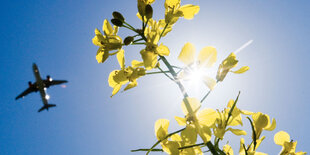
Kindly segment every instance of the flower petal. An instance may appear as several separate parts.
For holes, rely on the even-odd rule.
[[[208,47],[203,48],[200,52],[198,56],[199,64],[200,66],[207,67],[212,67],[212,65],[216,62],[217,58],[217,52],[216,48],[215,48],[211,46],[206,46]]]
[[[232,72],[237,74],[241,74],[247,71],[248,69],[249,71],[249,67],[248,66],[244,66],[239,69],[235,71],[232,71]]]
[[[180,53],[178,57],[178,59],[184,63],[184,64],[188,65],[194,62],[195,51],[195,47],[190,43],[186,43],[183,47],[181,52]]]
[[[184,99],[181,105],[183,113],[186,115],[188,114],[188,111],[186,106],[184,102],[184,100],[187,100],[191,109],[194,111],[192,112],[198,111],[201,105],[200,101],[199,100],[195,98],[191,98],[187,97],[188,98]]]
[[[199,111],[197,116],[200,123],[209,127],[213,125],[218,117],[219,117],[217,112],[213,109],[207,108],[208,109],[204,109]]]
[[[105,60],[109,57],[109,52],[108,51],[104,51],[102,47],[100,47],[97,52],[96,57],[96,59],[98,63],[102,63],[106,61]]]
[[[274,140],[275,144],[279,145],[284,146],[284,142],[289,142],[290,140],[290,136],[287,132],[283,131],[280,131],[276,133],[274,137]]]
[[[163,139],[168,133],[169,121],[170,120],[164,119],[160,119],[156,121],[155,124],[155,134],[158,139],[159,140]]]
[[[124,50],[122,49],[118,51],[117,55],[117,59],[119,64],[122,70],[123,69],[125,68],[125,64],[124,51]]]
[[[226,154],[227,155],[233,155],[233,150],[230,145],[227,144],[223,146],[223,150]]]
[[[175,119],[180,126],[185,126],[186,124],[186,118],[182,118],[182,117],[175,116]]]
[[[216,84],[216,81],[214,79],[207,76],[204,76],[203,79],[204,83],[207,85],[210,90],[213,90]]]
[[[162,44],[159,44],[161,45],[157,47],[156,50],[157,53],[162,56],[169,56],[170,52],[168,47]]]
[[[132,88],[136,87],[138,84],[136,80],[134,80],[134,81],[129,83],[124,89],[124,91],[125,91]]]
[[[105,35],[112,35],[113,33],[113,29],[111,25],[107,19],[105,19],[103,23],[103,28],[102,28],[104,32]]]
[[[142,57],[144,65],[144,67],[148,70],[149,70],[156,67],[157,61],[157,57],[158,55],[151,51],[148,51],[144,49],[144,51],[143,49],[140,53]]]
[[[238,129],[228,128],[227,130],[231,131],[232,133],[239,136],[240,135],[247,135],[246,131]]]
[[[271,131],[275,129],[276,127],[276,122],[274,118],[273,117],[272,122],[270,125],[270,120],[268,125],[265,129],[264,127],[264,130]]]
[[[200,8],[199,6],[190,4],[186,4],[186,5],[181,6],[178,11],[181,11],[183,15],[184,18],[187,19],[192,19],[196,13],[197,14],[199,12]]]
[[[143,66],[145,64],[143,62],[135,60],[134,59],[131,63],[132,67],[135,68]]]
[[[115,84],[114,90],[113,88],[112,95],[109,97],[113,97],[116,93],[118,93],[122,85],[121,84],[117,84],[116,86]]]
[[[188,145],[195,144],[195,143],[197,139],[197,134],[195,128],[189,125],[185,127],[187,128],[181,132],[181,136],[183,143],[184,141],[186,145]]]

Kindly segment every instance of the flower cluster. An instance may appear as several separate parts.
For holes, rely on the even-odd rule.
[[[163,18],[158,20],[153,19],[153,10],[152,5],[156,0],[137,0],[137,7],[138,11],[136,15],[142,22],[141,27],[136,28],[129,24],[121,13],[117,12],[113,12],[111,22],[114,26],[113,27],[107,19],[104,20],[102,31],[95,29],[95,35],[92,40],[93,44],[99,47],[96,57],[98,63],[103,63],[107,61],[110,56],[116,55],[116,59],[120,67],[110,72],[108,79],[109,86],[113,88],[111,97],[118,93],[123,85],[126,85],[123,91],[136,87],[138,78],[148,75],[155,74],[162,74],[166,76],[178,85],[183,96],[183,101],[180,106],[185,116],[181,117],[175,116],[175,120],[183,128],[177,131],[170,133],[168,132],[169,124],[169,120],[165,119],[160,119],[155,122],[155,134],[158,141],[150,148],[144,149],[132,150],[133,152],[138,151],[147,151],[146,155],[154,151],[160,151],[175,155],[186,155],[203,154],[205,146],[213,154],[224,154],[233,155],[234,151],[228,142],[224,145],[220,144],[230,131],[235,136],[246,136],[247,132],[242,129],[244,122],[243,118],[247,118],[250,125],[251,132],[251,142],[246,144],[244,137],[240,137],[240,145],[239,154],[244,155],[255,155],[266,154],[261,152],[257,152],[257,149],[265,138],[262,131],[272,131],[276,128],[276,123],[275,119],[270,119],[269,115],[259,112],[254,112],[238,109],[237,104],[240,93],[235,100],[230,100],[227,105],[223,110],[213,109],[208,108],[202,109],[202,103],[214,88],[218,82],[223,82],[229,72],[239,74],[244,73],[249,70],[249,66],[244,66],[236,70],[233,70],[239,62],[234,51],[219,64],[216,75],[208,75],[206,71],[210,69],[217,62],[217,49],[212,46],[207,46],[201,49],[198,55],[196,55],[193,43],[186,43],[183,47],[177,59],[184,64],[184,67],[180,67],[170,64],[166,57],[169,56],[171,51],[168,46],[160,41],[162,37],[166,37],[176,23],[181,18],[188,19],[193,19],[200,9],[199,5],[187,4],[181,4],[181,0],[165,0]],[[182,82],[186,82],[195,72],[199,72],[200,79],[208,88],[208,93],[200,100],[189,97]],[[295,152],[297,142],[292,141],[286,132],[280,131],[275,135],[274,139],[275,143],[282,146],[281,155],[300,155],[306,152]],[[139,60],[132,60],[130,65],[125,63],[125,46],[142,45],[142,48],[135,53],[142,58]],[[129,30],[130,34],[123,39],[117,34],[120,28]],[[154,148],[160,143],[161,148]],[[167,70],[160,68],[163,64]],[[156,72],[151,72],[151,70],[160,70]]]

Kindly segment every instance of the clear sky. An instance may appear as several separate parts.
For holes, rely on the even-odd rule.
[[[138,80],[138,87],[110,98],[112,90],[107,83],[108,74],[113,70],[119,68],[115,58],[110,59],[104,64],[98,64],[95,58],[97,47],[92,44],[91,40],[94,35],[94,28],[102,28],[102,23],[105,18],[111,19],[111,13],[116,10],[124,14],[126,20],[136,26],[141,25],[136,17],[136,1],[121,0],[107,1],[99,0],[55,1],[30,0],[24,1],[3,1],[0,7],[0,47],[1,51],[0,64],[0,154],[30,154],[129,154],[131,149],[144,148],[150,147],[156,140],[154,133],[154,122],[160,118],[166,118],[171,121],[169,131],[180,129],[174,119],[174,115],[183,116],[180,106],[181,100],[181,94],[176,85],[163,76],[157,75],[149,75]],[[231,52],[237,49],[248,40],[255,40],[252,44],[237,55],[240,66],[245,65],[250,66],[250,70],[242,75],[229,75],[224,82],[219,84],[209,97],[203,107],[208,107],[222,109],[227,103],[229,99],[234,99],[240,89],[241,93],[238,107],[255,112],[260,111],[269,115],[277,120],[277,127],[275,131],[262,133],[268,136],[258,150],[271,154],[277,154],[281,148],[273,143],[273,135],[280,130],[287,131],[293,139],[298,141],[297,150],[308,151],[310,137],[308,133],[310,108],[309,104],[310,54],[310,2],[305,0],[295,1],[268,0],[256,1],[241,0],[231,1],[183,0],[183,4],[191,3],[200,5],[200,12],[193,20],[189,21],[183,19],[179,20],[170,34],[162,40],[170,48],[171,56],[167,59],[176,65],[182,65],[175,59],[185,42],[192,42],[198,51],[205,46],[215,46],[219,52],[217,65]],[[16,96],[28,87],[27,81],[35,81],[31,66],[33,62],[37,63],[43,77],[50,74],[53,79],[65,79],[69,81],[66,88],[56,86],[47,90],[51,98],[49,102],[57,105],[57,107],[40,113],[36,112],[42,105],[39,94],[31,94],[23,99],[15,101]],[[128,63],[134,58],[138,58],[141,46],[125,48]],[[156,19],[163,18],[163,1],[157,0],[153,6]],[[128,31],[120,30],[120,35],[125,38]],[[239,146],[239,140],[233,138],[231,142]],[[203,93],[192,93],[193,96],[201,97]],[[248,122],[244,121],[246,128],[250,128]]]

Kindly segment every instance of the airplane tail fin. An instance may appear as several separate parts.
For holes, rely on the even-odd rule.
[[[37,111],[40,112],[46,109],[48,112],[48,108],[57,106],[54,104],[46,104]]]

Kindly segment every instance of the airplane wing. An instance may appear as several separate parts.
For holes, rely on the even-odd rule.
[[[63,83],[67,83],[69,81],[65,80],[43,80],[43,81],[45,85],[45,87],[53,86],[54,85],[58,85]]]
[[[25,96],[29,94],[30,93],[34,92],[38,90],[34,85],[33,87],[29,87],[23,92],[14,99],[16,100]]]

